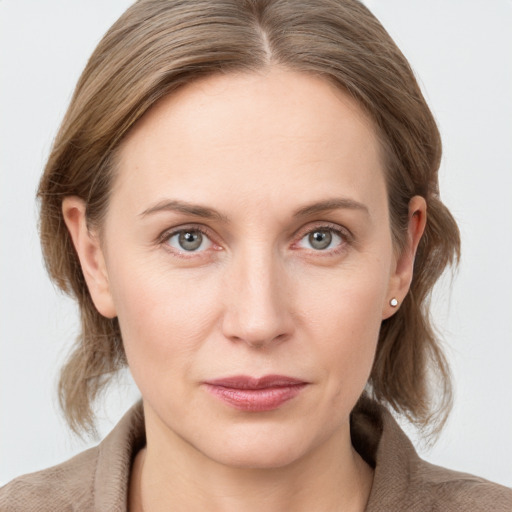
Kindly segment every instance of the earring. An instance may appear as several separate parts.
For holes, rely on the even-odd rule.
[[[390,306],[393,307],[397,307],[398,305],[398,301],[397,299],[393,297],[389,302]]]

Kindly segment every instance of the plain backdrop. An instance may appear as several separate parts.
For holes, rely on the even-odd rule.
[[[460,224],[463,242],[463,260],[455,280],[445,279],[434,297],[434,312],[443,333],[454,376],[456,399],[452,416],[437,444],[429,450],[417,442],[421,454],[431,462],[479,475],[512,486],[512,101],[512,1],[506,0],[369,0],[366,2],[389,31],[411,63],[440,126],[445,148],[441,171],[441,195]],[[131,2],[127,0],[0,0],[0,413],[0,482],[5,483],[15,476],[56,464],[95,442],[84,442],[71,436],[56,405],[56,372],[77,332],[77,315],[73,303],[56,291],[45,274],[37,234],[37,209],[34,196],[41,170],[79,74],[101,36]],[[105,434],[139,395],[125,373],[99,409],[100,433]]]

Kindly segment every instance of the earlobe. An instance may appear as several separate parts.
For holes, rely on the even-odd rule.
[[[70,196],[63,199],[62,208],[63,216],[81,265],[82,270],[92,299],[99,313],[108,318],[113,318],[117,315],[110,290],[105,260],[98,235],[89,231],[86,220],[86,206],[83,200],[74,196]]]
[[[409,290],[412,281],[414,264],[417,249],[426,226],[427,210],[426,200],[420,196],[414,196],[409,203],[408,224],[406,244],[401,252],[396,259],[390,279],[388,291],[388,297],[383,312],[383,319],[387,318],[394,314],[398,308],[397,306],[402,303]],[[397,302],[394,306],[392,303],[394,298]]]

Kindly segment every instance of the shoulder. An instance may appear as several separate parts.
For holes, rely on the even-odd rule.
[[[415,493],[411,493],[412,501],[431,502],[431,512],[449,510],[455,512],[465,512],[469,510],[473,512],[483,512],[487,511],[500,512],[512,512],[512,489],[469,474],[454,471],[433,465],[418,458],[411,471],[411,489],[416,489]]]
[[[370,465],[374,467],[374,479],[367,507],[367,512],[386,512],[392,510],[396,512],[468,512],[512,512],[512,489],[499,485],[469,474],[454,471],[436,466],[419,458],[411,442],[390,413],[384,407],[366,399],[360,402],[351,419],[351,431],[354,447]]]
[[[83,452],[63,463],[45,470],[18,477],[0,489],[0,511],[7,512],[21,511],[26,512],[49,512],[69,510],[92,510],[92,492],[94,485],[94,477],[98,454],[98,448],[92,448]]]
[[[139,402],[129,410],[107,437],[96,447],[85,451],[63,463],[48,469],[16,478],[0,489],[0,512],[42,512],[71,511],[119,512],[126,511],[127,505],[126,500],[129,482],[131,465],[134,455],[145,442],[145,434],[142,404]]]

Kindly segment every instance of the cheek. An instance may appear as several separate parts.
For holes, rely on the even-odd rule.
[[[323,287],[315,286],[306,286],[301,294],[304,298],[301,307],[304,312],[304,326],[309,332],[307,337],[316,344],[316,354],[321,359],[318,363],[328,377],[332,392],[330,396],[347,393],[356,394],[362,391],[370,373],[375,353],[381,322],[382,309],[387,295],[386,263],[376,259],[372,264],[344,268],[323,283]]]
[[[190,368],[193,357],[216,324],[218,316],[217,304],[217,294],[220,287],[214,283],[216,276],[202,278],[183,272],[169,271],[160,265],[158,272],[153,271],[151,265],[146,263],[143,271],[134,270],[138,266],[127,262],[119,262],[111,274],[111,286],[129,366],[139,387],[144,387],[144,381],[159,375],[166,380],[174,375],[186,373]],[[146,375],[150,369],[151,376]]]
[[[302,308],[308,319],[308,324],[316,328],[334,328],[350,338],[358,332],[375,331],[380,326],[382,310],[387,295],[390,263],[380,259],[368,257],[355,264],[349,264],[324,274],[302,272],[301,285]]]

